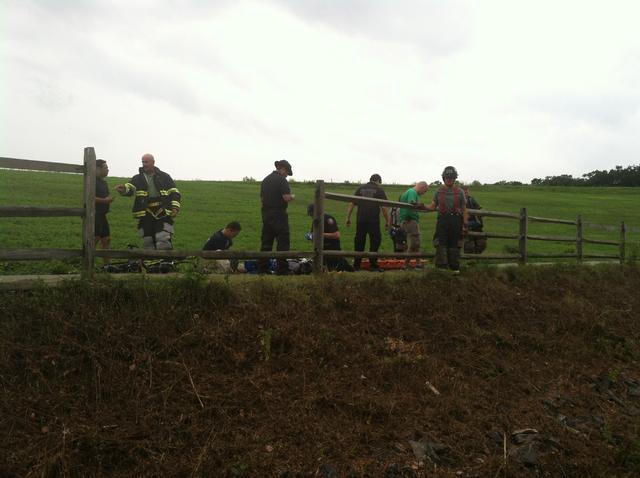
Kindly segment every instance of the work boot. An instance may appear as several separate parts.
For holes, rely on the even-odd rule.
[[[436,267],[439,268],[447,268],[448,266],[447,255],[447,250],[446,246],[437,246],[436,250],[435,263]]]
[[[448,248],[447,251],[447,256],[449,267],[450,269],[455,271],[459,270],[460,266],[459,263],[460,253],[460,249],[458,248]]]

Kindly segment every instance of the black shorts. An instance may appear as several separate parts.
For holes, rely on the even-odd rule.
[[[105,238],[110,236],[110,229],[106,214],[96,214],[95,219],[95,237]]]

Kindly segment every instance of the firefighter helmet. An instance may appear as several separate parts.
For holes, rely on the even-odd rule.
[[[446,166],[442,174],[442,178],[448,177],[452,177],[453,179],[457,179],[458,175],[456,168],[452,166]]]

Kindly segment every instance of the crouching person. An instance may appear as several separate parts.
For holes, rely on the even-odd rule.
[[[212,234],[203,246],[203,251],[220,251],[230,249],[233,244],[233,239],[238,236],[241,230],[240,222],[232,221],[223,228]],[[238,272],[239,266],[237,260],[217,259],[219,260],[209,260],[205,261],[204,272],[222,272],[226,273],[233,272]]]
[[[330,250],[341,251],[340,234],[337,222],[333,216],[325,213],[324,218],[323,250],[328,251]],[[329,257],[325,256],[323,262],[324,265],[328,270],[342,272],[342,271],[353,272],[354,268],[342,257]],[[308,204],[307,211],[308,216],[313,217],[314,215],[314,204]],[[313,239],[312,232],[306,234],[306,237],[309,241]]]

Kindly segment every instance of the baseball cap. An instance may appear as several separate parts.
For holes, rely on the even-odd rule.
[[[292,177],[292,168],[289,162],[288,161],[283,159],[284,160],[278,161],[277,160],[274,164],[276,168],[277,169],[281,168],[285,168],[288,175]]]

